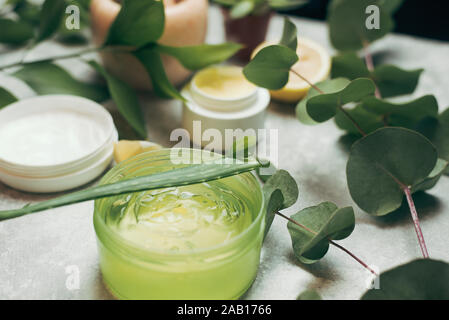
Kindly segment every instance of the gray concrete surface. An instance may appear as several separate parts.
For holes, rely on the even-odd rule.
[[[16,219],[0,222],[0,299],[108,299],[112,298],[103,285],[99,267],[92,219],[93,201],[34,214]],[[345,145],[341,141],[342,132],[337,129],[333,122],[313,127],[304,126],[295,119],[293,106],[271,103],[266,127],[279,129],[280,167],[289,170],[300,185],[300,198],[296,205],[284,213],[291,214],[302,208],[327,200],[332,201],[341,206],[354,205],[348,193],[344,169],[347,159]],[[326,299],[358,299],[364,291],[369,274],[347,255],[335,248],[331,248],[327,256],[315,265],[304,266],[295,262],[285,221],[276,219],[263,248],[260,270],[254,284],[243,298],[250,299],[295,299],[299,293],[308,288],[316,289]],[[356,207],[356,227],[354,233],[341,243],[372,265],[382,271],[420,257],[420,251],[409,213],[403,212],[381,218],[371,217]],[[449,44],[397,35],[391,35],[373,46],[375,58],[394,63],[406,68],[426,68],[415,95],[435,94],[442,109],[449,105],[449,63]],[[443,178],[439,184],[427,194],[418,198],[417,203],[424,234],[432,258],[449,261],[448,239],[449,221],[449,178]],[[141,101],[145,109],[150,140],[170,146],[168,133],[180,126],[180,116],[181,106],[179,102],[162,100],[149,96],[144,96]],[[49,195],[32,195],[13,190],[0,183],[0,209],[15,208],[31,202],[47,199]],[[301,19],[295,19],[301,35],[315,40],[329,48],[326,26],[322,23]],[[210,12],[209,42],[221,42],[223,38],[220,12],[214,8]],[[32,91],[19,81],[0,74],[0,84],[9,88],[20,97],[32,96]],[[67,51],[59,45],[48,43],[38,47],[29,57],[31,59]],[[63,65],[79,76],[88,77],[90,71],[75,61],[64,61]],[[283,22],[277,15],[270,25],[269,38],[279,37]],[[79,269],[80,283],[79,289],[72,289],[69,276],[73,266]]]

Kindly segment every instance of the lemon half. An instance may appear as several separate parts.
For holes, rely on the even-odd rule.
[[[297,52],[299,59],[297,63],[291,68],[314,84],[328,78],[331,67],[331,58],[326,49],[317,43],[307,38],[300,37],[298,40]],[[270,91],[272,98],[284,102],[290,103],[297,102],[306,95],[310,87],[308,83],[300,78],[292,72],[290,71],[289,80],[285,87],[279,90],[272,90]],[[264,47],[275,44],[268,42],[263,42],[253,52],[252,57]]]
[[[132,157],[143,152],[154,150],[157,150],[163,148],[159,145],[148,141],[139,141],[121,140],[114,144],[114,151],[113,155],[116,163],[119,163]]]

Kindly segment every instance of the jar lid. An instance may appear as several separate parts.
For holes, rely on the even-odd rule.
[[[100,175],[99,168],[103,170],[108,166],[112,159],[113,145],[117,140],[118,136],[111,116],[102,106],[95,102],[81,97],[68,95],[46,95],[22,100],[6,107],[0,111],[0,180],[11,186],[25,191],[36,192],[54,192],[66,190],[77,187],[90,181]]]

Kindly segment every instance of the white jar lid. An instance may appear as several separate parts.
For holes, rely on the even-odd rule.
[[[66,190],[77,187],[86,183],[97,177],[110,164],[112,157],[113,145],[118,139],[111,115],[102,106],[95,102],[81,97],[68,95],[47,95],[22,100],[6,107],[0,111],[0,180],[11,186],[25,191],[36,192],[54,192]]]

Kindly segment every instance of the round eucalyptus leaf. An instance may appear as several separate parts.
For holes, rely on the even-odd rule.
[[[295,256],[300,262],[308,264],[313,263],[320,259],[327,253],[329,246],[329,240],[340,240],[349,236],[352,232],[355,226],[355,219],[353,209],[349,207],[339,209],[336,205],[330,202],[325,202],[315,206],[306,208],[290,217],[304,227],[301,227],[289,221],[287,225],[291,238]]]
[[[408,102],[402,103],[392,103],[388,101],[379,99],[375,97],[369,97],[364,99],[361,106],[368,111],[378,115],[384,116],[385,120],[389,125],[394,126],[406,127],[411,129],[415,127],[420,120],[427,117],[432,117],[436,118],[438,115],[438,104],[436,98],[432,95],[427,95]]]
[[[436,185],[443,174],[447,173],[447,172],[449,168],[449,162],[443,159],[439,158],[434,168],[427,178],[420,182],[412,186],[412,193],[420,191],[423,191],[428,190],[432,188]]]
[[[351,80],[362,77],[366,78],[370,77],[370,73],[367,67],[365,62],[360,58],[356,52],[349,52],[341,53],[333,57],[332,58],[331,78],[343,77],[347,78]]]
[[[366,97],[375,93],[375,86],[372,80],[365,78],[359,78],[348,83],[347,86],[340,90],[332,93],[327,93],[318,95],[307,100],[306,105],[307,114],[316,122],[324,122],[330,119],[336,115],[338,109],[348,103],[353,102],[357,102]]]
[[[270,194],[268,200],[267,198],[266,212],[265,225],[264,238],[265,238],[269,231],[273,222],[276,212],[277,212],[283,208],[284,204],[284,198],[281,191],[277,189]]]
[[[416,127],[416,130],[428,138],[434,145],[438,151],[439,157],[448,161],[449,161],[449,122],[445,122],[440,116],[440,119],[430,118],[426,118],[421,120]]]
[[[384,126],[384,124],[380,116],[367,111],[359,104],[355,107],[351,109],[346,109],[346,113],[348,113],[359,125],[365,133],[370,133]],[[346,131],[351,134],[361,136],[361,134],[355,126],[341,110],[337,110],[335,118],[334,117],[335,122],[339,128]]]
[[[372,74],[372,78],[375,79],[376,84],[383,98],[387,98],[392,97],[413,93],[417,86],[420,76],[424,69],[409,70],[405,70],[395,66],[391,65],[382,65],[375,68]]]
[[[282,36],[279,44],[287,47],[295,51],[296,53],[297,45],[297,36],[298,38],[296,25],[289,19],[288,18],[284,18],[284,24]]]
[[[331,75],[332,78],[339,77],[345,77],[351,80],[362,77],[369,78],[373,80],[378,88],[380,93],[383,98],[393,97],[413,93],[416,88],[423,69],[407,70],[402,69],[393,65],[381,65],[377,67],[371,72],[368,69],[364,60],[358,56],[356,52],[346,52],[333,57]]]
[[[379,129],[356,142],[352,147],[346,169],[348,186],[352,197],[359,207],[368,213],[375,215],[385,215],[399,208],[403,198],[403,187],[408,186],[412,187],[426,179],[435,167],[438,157],[437,150],[427,138],[417,132],[402,128],[387,128]]]
[[[363,300],[449,300],[449,264],[445,262],[429,259],[419,259],[397,267],[385,272],[381,273],[379,277],[379,288],[369,290],[360,298]]]
[[[307,112],[307,104],[308,100],[312,98],[321,94],[321,93],[314,88],[310,88],[305,98],[302,99],[298,104],[296,108],[296,113],[297,117],[301,123],[308,125],[314,125],[319,123],[314,121]],[[325,93],[330,93],[337,92],[344,89],[350,82],[347,78],[337,78],[325,80],[316,84],[315,86]]]
[[[295,51],[287,47],[280,45],[272,45],[261,49],[251,61],[244,67],[243,72],[246,78],[251,82],[259,86],[272,90],[278,90],[285,86],[288,81],[291,67],[298,61],[298,57]]]
[[[299,191],[298,186],[294,178],[285,170],[278,170],[275,174],[271,176],[263,186],[264,194],[269,195],[277,189],[281,190],[284,200],[282,209],[287,208],[295,204],[297,200],[299,195]]]

